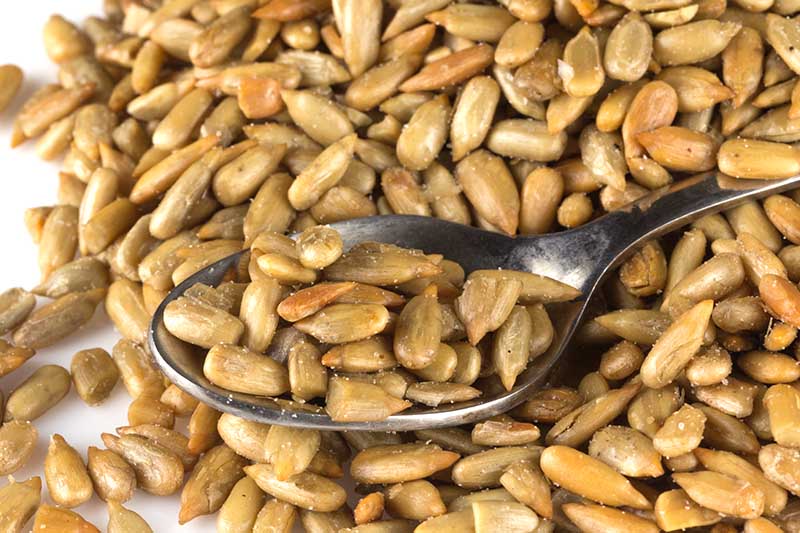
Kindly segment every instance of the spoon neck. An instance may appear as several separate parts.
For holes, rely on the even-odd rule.
[[[506,267],[526,270],[557,279],[582,291],[586,299],[607,274],[621,263],[636,246],[681,227],[707,214],[730,208],[742,203],[800,186],[800,176],[781,180],[739,180],[713,171],[688,178],[656,190],[621,208],[578,228],[558,233],[520,239],[510,254]]]

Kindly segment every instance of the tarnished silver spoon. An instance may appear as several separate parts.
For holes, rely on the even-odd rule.
[[[546,235],[510,237],[429,217],[393,215],[353,219],[331,225],[341,233],[346,249],[359,242],[378,241],[440,254],[460,264],[467,273],[479,269],[514,269],[541,274],[573,286],[581,291],[581,296],[572,302],[553,305],[555,336],[548,352],[534,360],[520,376],[512,390],[466,402],[432,408],[416,406],[381,421],[371,422],[334,422],[325,413],[290,410],[270,399],[225,390],[210,383],[202,373],[203,360],[194,348],[172,336],[164,327],[163,316],[165,306],[197,282],[217,286],[229,269],[236,265],[241,253],[232,255],[191,276],[170,292],[154,314],[149,333],[150,348],[158,364],[170,380],[189,394],[221,411],[264,423],[332,430],[404,431],[459,425],[484,419],[509,410],[523,402],[545,383],[550,372],[562,357],[586,309],[588,301],[603,279],[637,244],[676,229],[703,215],[732,207],[737,204],[800,186],[800,176],[782,180],[738,180],[713,172],[692,177],[651,193],[622,209],[608,214],[576,229]]]

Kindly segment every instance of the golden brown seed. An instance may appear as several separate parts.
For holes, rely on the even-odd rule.
[[[357,77],[367,70],[377,61],[380,48],[380,36],[383,8],[383,2],[372,0],[340,0],[333,3],[334,16],[336,21],[336,25],[341,35],[341,44],[343,57],[353,77]]]
[[[800,70],[800,58],[797,47],[799,34],[790,19],[774,14],[768,14],[766,20],[766,39],[785,63],[796,73]]]
[[[493,339],[492,360],[496,371],[507,392],[512,389],[517,377],[526,368],[529,358],[531,338],[533,334],[533,325],[531,316],[523,306],[515,306],[501,326],[497,330]]]
[[[273,466],[265,464],[258,464],[244,467],[246,474],[253,479],[263,491],[286,502],[301,508],[321,512],[330,512],[339,509],[345,502],[346,494],[343,488],[325,477],[308,472],[301,473],[282,481],[277,478]]]
[[[514,447],[503,447],[487,450],[470,455],[460,460],[453,468],[453,481],[459,486],[472,489],[498,486],[501,482],[504,472],[511,466],[521,461],[536,462],[541,452],[541,447],[535,446],[518,446]]]
[[[303,231],[297,239],[297,253],[300,263],[307,268],[322,269],[334,263],[342,254],[343,244],[338,232],[324,226],[314,226]]]
[[[105,308],[115,326],[124,337],[140,344],[144,344],[147,336],[147,331],[150,321],[150,316],[145,309],[141,285],[131,281],[122,279],[112,283],[108,290],[105,301]]]
[[[242,296],[239,317],[244,326],[242,342],[248,349],[254,352],[263,352],[271,342],[278,324],[277,310],[279,301],[284,293],[277,280],[270,279],[250,281]]]
[[[767,410],[769,417],[771,433],[775,441],[782,446],[797,447],[800,436],[798,432],[798,418],[800,414],[800,393],[790,385],[778,384],[769,388],[763,397],[763,403]]]
[[[441,95],[430,100],[419,107],[402,130],[396,145],[398,159],[403,166],[411,170],[424,170],[435,160],[447,140],[448,122],[451,109],[447,95]]]
[[[37,510],[33,525],[33,530],[45,533],[98,533],[101,531],[76,513],[70,510],[43,504]]]
[[[609,423],[623,412],[630,401],[634,398],[641,388],[641,383],[633,381],[618,389],[607,390],[586,403],[574,409],[557,422],[546,435],[546,442],[550,443],[577,446],[587,441],[595,431]]]
[[[101,436],[106,447],[124,458],[133,468],[136,473],[137,483],[143,490],[156,495],[170,495],[179,489],[183,481],[184,468],[180,459],[176,454],[144,437],[136,435],[124,435],[120,437],[105,433]]]
[[[220,437],[217,431],[217,423],[222,414],[206,404],[199,402],[193,413],[188,424],[189,440],[187,444],[189,452],[198,455],[210,449],[219,442]]]
[[[678,96],[674,89],[666,83],[659,81],[653,81],[641,88],[633,99],[626,114],[622,127],[625,154],[627,158],[640,156],[643,152],[643,148],[635,138],[639,133],[671,124],[676,114],[678,106]]]
[[[401,92],[412,92],[439,89],[457,84],[479,73],[493,62],[494,50],[489,44],[479,44],[451,54],[443,58],[428,64],[415,75],[408,79],[399,86]]]
[[[721,520],[719,513],[703,507],[696,503],[681,489],[677,489],[664,492],[659,495],[655,503],[654,512],[656,521],[659,527],[666,531],[675,531],[695,527],[714,524]]]
[[[772,274],[768,274],[762,277],[758,287],[760,296],[769,311],[784,322],[796,327],[800,325],[800,291],[790,282],[784,278]]]
[[[92,254],[98,254],[107,248],[115,239],[128,231],[135,223],[139,216],[138,210],[135,204],[126,198],[119,198],[106,205],[94,214],[83,227],[83,238],[88,252]]]
[[[169,407],[161,403],[157,398],[153,398],[146,396],[141,396],[138,398],[134,399],[129,406],[127,416],[129,425],[134,426],[145,424],[150,424],[157,425],[168,428],[174,427],[174,413]]]
[[[592,215],[593,209],[591,200],[585,193],[572,193],[562,200],[557,212],[557,219],[559,224],[566,228],[573,228],[588,222]]]
[[[413,369],[421,369],[431,364],[438,351],[442,332],[441,309],[438,303],[436,287],[432,284],[423,293],[411,299],[401,312],[395,331],[393,343],[395,356],[402,366]]]
[[[386,490],[386,509],[394,517],[416,520],[425,520],[431,517],[444,514],[447,510],[436,487],[426,480],[417,480],[390,486]]]
[[[213,177],[212,185],[215,195],[223,205],[230,206],[240,204],[255,194],[264,182],[277,168],[279,162],[286,152],[285,144],[284,145],[270,146],[257,145],[249,149],[219,169]]]
[[[183,488],[181,495],[181,506],[178,517],[179,523],[184,524],[199,516],[213,513],[220,509],[236,483],[245,475],[243,469],[247,463],[245,459],[237,455],[225,445],[219,445],[209,450],[198,462]]]
[[[88,450],[87,468],[97,494],[103,501],[127,502],[132,497],[137,484],[135,471],[121,456],[110,450],[105,450],[90,446]]]
[[[170,302],[165,310],[164,317],[165,326],[175,336],[187,342],[209,349],[220,343],[236,343],[241,337],[245,327],[239,319],[222,310],[200,301],[185,297]]]
[[[300,91],[282,90],[281,95],[293,120],[309,137],[325,146],[329,146],[353,134],[353,126],[346,114],[327,98],[317,95],[309,91]],[[318,123],[318,117],[322,115],[326,115],[327,119],[324,123]]]
[[[510,235],[516,232],[519,216],[519,196],[513,178],[502,159],[484,150],[478,150],[459,162],[456,168],[455,175],[465,194],[480,215],[488,221]]]
[[[411,406],[411,402],[405,401],[390,394],[380,386],[345,378],[336,378],[329,380],[325,409],[332,419],[338,421],[365,421],[382,420]]]
[[[385,328],[390,315],[384,306],[371,304],[360,305],[346,304],[333,304],[311,316],[294,323],[297,329],[314,337],[323,342],[332,343],[342,343],[358,341],[381,332]]]
[[[358,525],[370,523],[380,519],[384,511],[384,495],[380,492],[373,492],[360,499],[358,503],[353,510],[355,523]]]
[[[737,359],[737,364],[745,374],[757,381],[768,384],[790,383],[800,378],[800,367],[796,360],[784,354],[767,351],[753,351],[740,355]]]
[[[363,483],[400,483],[424,478],[453,464],[459,458],[458,454],[443,450],[436,444],[408,444],[375,446],[359,452],[355,457],[351,465],[351,474],[356,481]]]
[[[351,134],[333,143],[299,174],[297,178],[291,185],[288,192],[288,198],[294,208],[299,209],[307,209],[316,203],[324,193],[339,182],[347,169],[349,162],[352,157],[356,139],[355,135]]]
[[[112,357],[118,368],[124,384],[130,396],[134,398],[144,395],[150,395],[156,397],[165,391],[161,374],[148,353],[138,345],[126,339],[122,339],[115,344],[112,350]]]
[[[797,226],[800,213],[800,205],[783,195],[775,195],[768,198],[764,201],[764,208],[768,218],[785,237],[794,244],[800,243],[800,228]]]
[[[645,149],[656,162],[671,170],[691,172],[700,172],[713,168],[716,163],[716,144],[712,137],[706,134],[679,127],[668,126],[637,134],[636,139]]]
[[[768,480],[756,465],[730,452],[712,450],[703,448],[697,448],[694,453],[703,465],[710,470],[736,478],[750,483],[762,491],[765,496],[765,513],[769,515],[778,514],[787,504],[787,495],[785,490]]]
[[[720,473],[709,471],[702,471],[693,473],[678,473],[671,475],[676,483],[688,494],[690,498],[704,507],[722,513],[743,518],[756,518],[764,512],[764,493],[752,484]]]
[[[321,364],[321,354],[318,348],[313,344],[301,337],[299,341],[295,341],[294,345],[288,349],[288,363],[290,388],[294,396],[307,400],[317,397],[324,397],[328,389],[328,376],[326,368]]]
[[[251,532],[265,500],[265,496],[251,477],[244,477],[236,483],[221,508],[217,520],[217,530],[223,533],[247,533]]]
[[[770,444],[761,448],[758,454],[758,463],[764,473],[769,480],[796,495],[800,492],[800,452],[795,449],[781,446],[777,444]]]
[[[687,404],[669,416],[653,437],[653,445],[658,452],[668,458],[678,456],[690,452],[699,446],[702,439],[706,420],[705,413]]]
[[[119,379],[120,374],[114,361],[106,351],[99,348],[82,350],[73,355],[70,370],[77,394],[89,405],[97,405],[107,399]]]
[[[0,66],[0,91],[0,112],[4,111],[14,98],[22,83],[24,75],[22,70],[15,65],[8,64]]]
[[[487,138],[486,142],[489,149],[500,155],[534,161],[547,162],[557,160],[564,153],[566,142],[566,134],[562,128],[553,129],[549,113],[547,124],[541,121],[534,120],[514,119],[503,120],[494,125]]]
[[[643,383],[652,388],[658,388],[668,384],[675,378],[697,352],[703,341],[703,336],[709,322],[713,304],[713,300],[704,300],[687,311],[676,319],[659,338],[643,362],[641,369]]]
[[[557,208],[561,202],[564,191],[564,179],[558,171],[547,167],[540,167],[531,172],[526,178],[521,191],[521,205],[519,219],[519,231],[523,234],[534,234],[547,233],[555,222]]]
[[[91,48],[90,42],[86,36],[76,27],[70,22],[59,15],[52,15],[45,24],[43,31],[44,44],[48,55],[53,62],[60,63],[69,60],[89,52]]]
[[[511,279],[494,279],[487,276],[471,276],[464,286],[464,292],[455,300],[455,307],[458,317],[465,325],[470,342],[474,346],[489,332],[499,328],[511,312],[522,288],[522,284],[519,280]]]
[[[387,202],[391,212],[398,214],[408,214],[422,216],[430,216],[431,211],[422,188],[419,184],[416,176],[404,168],[389,168],[382,173],[381,180],[381,187],[384,193],[384,198]]]
[[[334,301],[342,303],[368,303],[366,302],[344,302],[338,299],[351,292],[355,288],[356,284],[352,282],[339,282],[335,283],[321,283],[298,291],[281,301],[277,307],[277,313],[284,319],[292,323],[312,315]]]
[[[628,480],[605,464],[576,450],[562,446],[552,446],[543,450],[540,462],[541,468],[547,477],[553,482],[575,493],[603,504],[614,506],[625,505],[639,509],[648,509],[652,506],[643,495],[632,486]],[[578,472],[582,473],[578,476],[574,476]],[[566,472],[573,472],[569,476]]]
[[[693,22],[660,32],[654,40],[653,53],[655,59],[662,65],[678,65],[696,63],[710,58],[721,52],[738,32],[741,27],[740,23],[728,22],[721,22],[713,19]]]
[[[4,486],[0,490],[0,525],[9,533],[19,533],[23,531],[25,526],[33,516],[41,501],[41,478],[33,477],[24,481],[18,482],[12,479]]]
[[[638,370],[644,359],[644,355],[639,347],[634,344],[627,341],[622,341],[614,346],[603,354],[600,363],[599,371],[601,375],[607,379],[614,380],[625,379]]]
[[[542,25],[534,22],[528,22],[520,20],[511,25],[503,34],[498,44],[495,54],[495,62],[498,64],[508,68],[515,68],[525,63],[534,57],[543,40],[544,34],[544,29]]]
[[[661,291],[666,284],[667,270],[667,265],[664,253],[657,241],[650,241],[641,248],[629,259],[622,266],[619,272],[620,280],[629,292],[637,296],[649,296]]]
[[[521,445],[535,442],[540,437],[540,432],[538,428],[532,424],[515,421],[509,418],[502,418],[497,420],[489,420],[475,425],[471,435],[473,443],[488,446],[510,446]]]
[[[408,386],[406,393],[406,398],[419,403],[433,407],[444,404],[453,403],[471,400],[480,396],[483,393],[479,390],[467,385],[456,383],[443,383],[432,381],[415,383]]]
[[[315,430],[276,426],[271,426],[264,442],[265,451],[274,469],[274,475],[278,481],[284,481],[297,474],[304,472],[309,466],[319,449],[320,443],[320,432]]]
[[[32,421],[39,417],[59,402],[68,393],[70,386],[70,377],[68,372],[62,367],[55,365],[46,365],[37,369],[10,394],[6,403],[4,420]]]
[[[78,233],[78,210],[72,206],[56,206],[48,215],[42,229],[39,251],[38,263],[43,279],[56,269],[72,261],[76,252]]]
[[[800,169],[800,156],[794,147],[780,143],[748,139],[731,139],[721,144],[717,158],[720,170],[734,177],[749,179],[779,179],[795,175]]]
[[[625,476],[634,477],[657,477],[663,474],[664,470],[661,464],[661,454],[655,449],[651,440],[643,434],[634,429],[621,426],[607,426],[594,434],[588,448],[589,455],[604,462]]]
[[[731,372],[732,368],[732,363],[730,354],[723,348],[716,344],[714,344],[707,349],[703,349],[695,355],[685,368],[685,375],[691,384],[697,386],[707,386],[722,382]]]
[[[451,5],[445,9],[428,14],[425,18],[429,21],[444,27],[450,34],[473,41],[498,42],[507,28],[514,22],[514,18],[504,9],[498,6],[487,6],[476,4]]]
[[[141,516],[133,511],[125,508],[119,503],[115,501],[109,501],[108,506],[109,520],[107,528],[107,533],[152,533],[153,531]]]
[[[11,421],[6,421],[0,428],[0,470],[0,475],[8,475],[13,473],[25,466],[35,450],[38,434],[36,428],[28,421],[15,420]]]
[[[0,340],[0,377],[8,374],[14,371],[35,354],[35,350],[24,347],[18,347],[4,340]]]
[[[563,62],[559,66],[559,74],[564,84],[564,90],[572,97],[587,97],[596,94],[605,81],[605,75],[598,42],[587,25],[580,32],[567,43],[564,49]]]
[[[253,533],[290,533],[292,529],[297,516],[297,511],[295,507],[290,504],[274,498],[266,502],[259,512],[256,518],[253,529]]]
[[[174,151],[143,173],[139,177],[130,194],[130,200],[135,203],[141,204],[153,199],[168,190],[193,163],[218,144],[219,140],[218,136],[212,135],[200,139],[189,145]]]
[[[13,288],[0,293],[0,334],[5,334],[12,330],[22,323],[32,311],[36,304],[36,300],[34,295],[20,288]]]
[[[268,396],[277,396],[289,390],[289,380],[287,370],[279,363],[270,358],[244,348],[227,344],[216,344],[209,351],[205,359],[203,368],[204,374],[211,382],[226,389],[244,393]]]
[[[603,64],[609,77],[624,81],[633,82],[641,78],[646,72],[652,51],[653,39],[650,27],[637,12],[630,12],[617,23],[609,36],[605,47]]]
[[[44,473],[50,495],[54,502],[63,507],[73,508],[89,500],[93,493],[92,483],[83,460],[76,450],[69,445],[61,435],[54,434],[51,438],[44,465]]]
[[[592,504],[566,503],[562,508],[567,517],[583,531],[631,532],[644,533],[654,533],[659,531],[659,527],[651,521],[637,516],[631,513]]]

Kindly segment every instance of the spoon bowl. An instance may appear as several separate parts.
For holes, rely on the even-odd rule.
[[[548,311],[553,320],[555,335],[549,350],[529,364],[511,391],[490,392],[475,400],[436,407],[415,406],[384,420],[365,422],[335,422],[322,409],[312,406],[296,409],[286,402],[225,390],[210,383],[202,373],[203,358],[198,349],[172,336],[164,326],[163,315],[166,305],[198,282],[216,287],[230,269],[235,268],[244,251],[231,255],[194,274],[171,291],[155,312],[149,331],[149,345],[157,363],[170,380],[187,393],[219,410],[263,423],[329,430],[403,431],[453,426],[478,421],[505,412],[522,403],[545,384],[557,363],[563,359],[569,343],[586,311],[589,300],[606,275],[623,261],[637,245],[682,226],[701,216],[735,206],[740,203],[800,186],[800,176],[781,180],[739,180],[714,172],[692,177],[655,191],[622,208],[575,229],[544,235],[512,237],[429,217],[394,215],[359,218],[331,224],[342,236],[346,250],[359,242],[374,241],[440,254],[460,264],[467,273],[481,269],[512,269],[543,275],[573,286],[581,292],[574,301],[549,304]]]

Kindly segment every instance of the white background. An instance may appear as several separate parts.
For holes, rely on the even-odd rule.
[[[0,290],[15,286],[30,288],[39,281],[35,247],[30,240],[23,223],[23,213],[26,207],[55,204],[59,165],[40,161],[34,151],[34,141],[12,150],[8,147],[13,118],[23,101],[37,88],[46,83],[57,81],[57,69],[46,56],[41,37],[43,25],[49,15],[56,11],[74,22],[81,22],[86,16],[102,14],[102,0],[24,0],[19,2],[3,1],[5,9],[0,21],[0,64],[14,63],[26,72],[23,87],[11,105],[0,116],[0,237],[2,246]],[[57,431],[86,458],[87,446],[103,447],[99,434],[127,424],[127,408],[130,398],[120,382],[104,405],[91,408],[85,405],[73,390],[55,407],[34,422],[40,434],[36,451],[26,467],[14,475],[18,479],[26,479],[33,475],[42,476],[42,466],[50,436]],[[0,389],[7,396],[14,387],[42,364],[58,364],[68,369],[73,354],[80,349],[101,347],[109,351],[119,337],[99,307],[94,318],[85,328],[53,347],[42,350],[11,375],[0,379]],[[198,518],[180,528],[177,524],[179,494],[168,497],[155,497],[138,490],[135,497],[125,505],[143,516],[156,533],[197,532],[215,532],[215,519],[210,517]],[[107,522],[105,504],[96,497],[75,510],[104,532]],[[44,486],[43,501],[52,503]],[[184,429],[186,421],[181,420],[176,427]]]

